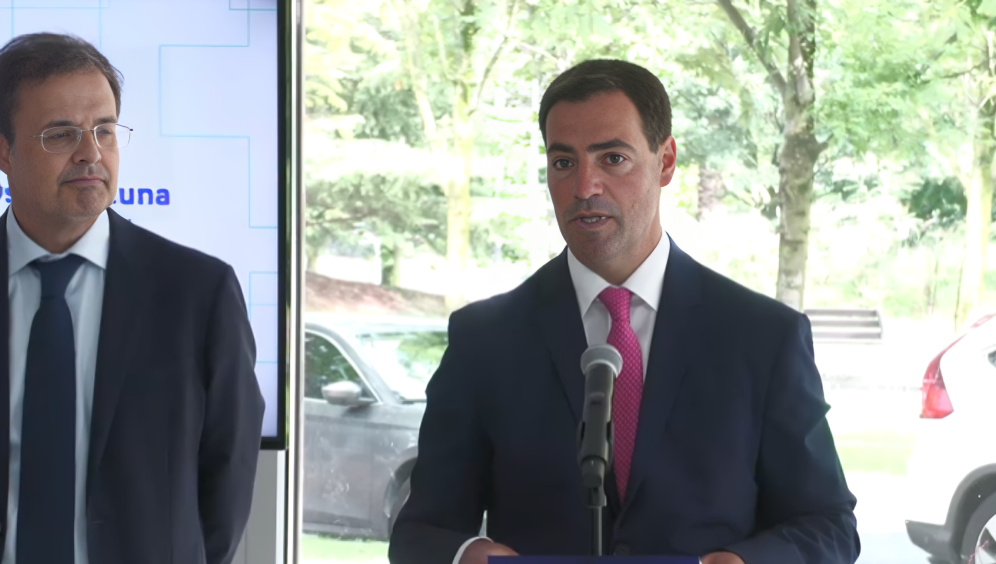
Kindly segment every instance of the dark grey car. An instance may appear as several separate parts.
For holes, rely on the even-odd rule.
[[[303,525],[306,531],[386,540],[394,520],[409,491],[408,479],[417,454],[417,436],[424,409],[426,383],[437,368],[447,343],[446,325],[444,321],[409,319],[318,318],[309,317],[305,326]]]

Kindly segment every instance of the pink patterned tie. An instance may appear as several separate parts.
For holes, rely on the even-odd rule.
[[[626,493],[635,443],[643,385],[642,351],[637,337],[630,324],[631,291],[624,288],[608,287],[599,294],[599,298],[607,308],[611,318],[611,328],[606,342],[617,348],[623,359],[623,367],[614,385],[612,414],[613,434],[613,464],[620,500],[624,502]]]

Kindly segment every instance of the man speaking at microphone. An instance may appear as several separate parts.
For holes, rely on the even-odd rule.
[[[578,464],[577,427],[582,415],[585,381],[579,362],[588,345],[611,344],[624,358],[612,398],[613,460],[606,482],[603,542],[608,555],[692,555],[706,564],[850,564],[860,551],[853,510],[856,501],[847,487],[825,415],[827,408],[814,359],[810,326],[804,315],[739,285],[692,260],[663,232],[659,213],[661,189],[672,181],[676,159],[669,101],[662,83],[646,69],[623,61],[594,60],[581,63],[556,78],[544,94],[538,116],[548,159],[548,187],[567,249],[513,291],[463,308],[450,317],[449,346],[430,384],[409,497],[393,529],[390,551],[391,564],[485,564],[489,555],[588,555],[592,531]],[[477,536],[486,510],[487,538]]]

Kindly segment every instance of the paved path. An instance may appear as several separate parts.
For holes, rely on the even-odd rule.
[[[848,485],[859,501],[855,510],[863,550],[857,564],[927,564],[927,553],[912,544],[905,531],[905,517],[903,513],[907,492],[903,478],[893,476],[870,474],[850,474],[848,478]]]

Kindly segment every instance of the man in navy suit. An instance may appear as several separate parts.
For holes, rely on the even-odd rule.
[[[624,359],[613,397],[614,461],[607,479],[603,545],[611,555],[693,555],[706,564],[850,564],[859,554],[852,493],[848,491],[825,415],[827,408],[814,358],[810,326],[805,315],[741,286],[692,260],[662,230],[659,214],[661,188],[673,179],[676,150],[667,95],[659,80],[645,69],[622,61],[586,61],[560,75],[545,92],[538,115],[548,158],[548,187],[567,249],[515,290],[463,308],[451,315],[448,348],[428,390],[410,496],[394,527],[390,549],[391,564],[482,564],[495,555],[584,555],[589,550],[591,530],[577,458],[576,431],[582,412],[584,380],[579,361],[586,346],[608,342],[620,350]],[[477,537],[486,510],[488,538]]]
[[[117,189],[118,160],[132,132],[118,123],[120,92],[118,71],[88,42],[60,34],[35,34],[15,38],[0,51],[0,168],[9,180],[11,205],[0,218],[0,274],[9,298],[0,302],[0,365],[8,372],[0,389],[0,437],[0,495],[0,542],[3,564],[230,564],[249,516],[264,408],[254,371],[255,346],[239,282],[230,265],[168,241],[130,223],[109,209]]]

